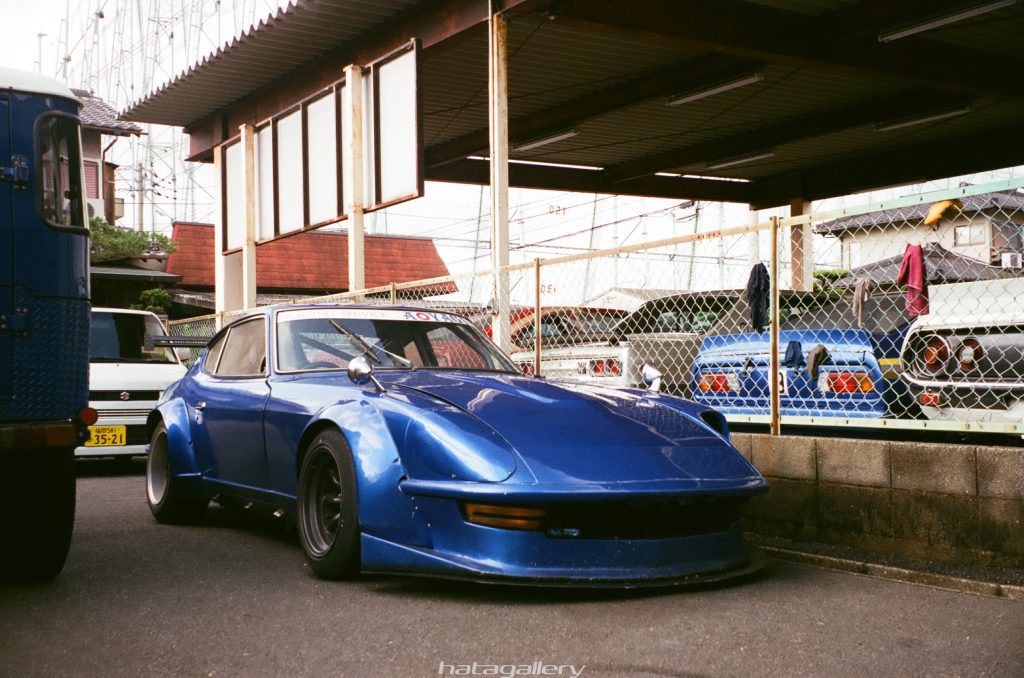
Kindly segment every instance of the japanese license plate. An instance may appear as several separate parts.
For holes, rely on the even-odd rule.
[[[119,425],[115,426],[89,426],[90,438],[85,442],[85,446],[122,446],[126,444],[126,425]]]

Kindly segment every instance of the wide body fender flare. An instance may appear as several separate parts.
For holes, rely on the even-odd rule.
[[[362,532],[384,538],[409,543],[426,545],[430,541],[425,520],[409,520],[410,516],[420,514],[415,499],[399,491],[399,484],[406,475],[393,434],[380,410],[367,400],[354,400],[326,407],[310,420],[303,431],[298,447],[296,474],[301,467],[303,454],[307,446],[324,427],[332,426],[340,430],[350,449],[355,469],[360,528]]]

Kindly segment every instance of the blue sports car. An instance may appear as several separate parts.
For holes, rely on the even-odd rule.
[[[786,416],[854,418],[917,417],[920,411],[899,376],[899,349],[910,323],[901,296],[880,294],[871,299],[859,322],[850,299],[787,291],[780,300],[780,370],[779,379],[781,414]],[[691,390],[694,400],[727,414],[764,415],[770,411],[770,335],[766,332],[736,332],[706,336],[691,369]]]
[[[739,516],[742,504],[768,487],[756,470],[731,446],[724,418],[709,408],[650,391],[624,391],[527,377],[478,330],[463,317],[418,308],[324,305],[265,308],[220,330],[185,377],[166,390],[150,417],[151,443],[147,472],[147,495],[152,514],[163,523],[198,521],[210,500],[262,505],[294,517],[307,562],[319,577],[343,578],[369,571],[559,585],[636,586],[722,579],[756,570],[761,557],[744,543]]]

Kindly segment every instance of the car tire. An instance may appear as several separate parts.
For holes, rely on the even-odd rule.
[[[209,504],[209,497],[186,492],[179,479],[175,477],[171,469],[169,443],[165,424],[161,422],[155,429],[151,438],[150,450],[147,456],[146,477],[147,501],[151,512],[158,522],[170,524],[190,524],[199,520]]]
[[[342,579],[356,577],[360,568],[359,529],[355,471],[351,453],[343,435],[337,429],[327,429],[318,433],[307,449],[300,469],[297,508],[297,522],[300,541],[308,564],[317,576],[324,579]]]
[[[0,571],[4,578],[25,581],[47,581],[52,579],[62,570],[68,554],[73,529],[76,497],[76,481],[73,448],[20,450],[9,453],[0,472]]]

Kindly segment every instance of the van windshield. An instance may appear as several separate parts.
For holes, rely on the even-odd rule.
[[[177,363],[171,348],[153,346],[154,338],[164,336],[165,332],[158,319],[154,316],[146,314],[93,311],[91,318],[90,341],[90,362]]]

